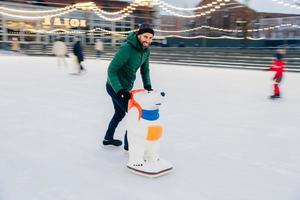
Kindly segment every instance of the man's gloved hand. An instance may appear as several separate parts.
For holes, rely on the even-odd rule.
[[[123,99],[124,101],[128,101],[130,99],[131,95],[129,92],[122,89],[118,91],[117,94],[117,95]]]
[[[145,84],[144,89],[148,91],[153,91],[152,87],[150,86],[152,85],[146,85]]]

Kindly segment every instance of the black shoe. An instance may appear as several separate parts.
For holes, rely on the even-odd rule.
[[[125,146],[124,144],[124,150],[127,151],[129,150],[128,146]]]
[[[122,141],[114,139],[110,140],[108,140],[104,139],[103,141],[103,145],[107,145],[120,146],[122,145]]]
[[[278,94],[277,94],[270,96],[271,99],[275,99],[280,98],[280,95]]]

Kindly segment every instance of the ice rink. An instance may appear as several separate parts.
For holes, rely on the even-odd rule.
[[[152,85],[156,89],[163,90],[167,94],[165,102],[160,112],[165,129],[161,145],[161,156],[174,164],[174,171],[168,175],[153,179],[146,178],[131,173],[126,169],[127,155],[122,148],[105,148],[100,145],[114,108],[105,90],[106,70],[109,62],[98,60],[86,60],[84,64],[89,73],[81,76],[69,75],[64,67],[58,67],[55,57],[33,57],[0,55],[0,200],[178,200],[300,200],[300,73],[286,73],[282,85],[282,100],[271,100],[267,97],[272,94],[272,72],[191,67],[151,64]],[[123,138],[126,127],[123,121],[115,134],[115,138]],[[139,74],[135,88],[141,87],[141,80]]]

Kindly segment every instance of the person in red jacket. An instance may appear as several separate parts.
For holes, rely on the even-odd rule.
[[[285,50],[279,49],[281,50],[277,50],[277,52],[274,56],[275,58],[272,65],[269,69],[271,71],[275,71],[275,74],[273,78],[274,84],[274,94],[271,96],[269,97],[272,99],[280,98],[280,90],[279,85],[281,81],[283,76],[283,72],[285,71],[285,67],[286,63],[283,61],[282,61],[284,53],[285,55]]]

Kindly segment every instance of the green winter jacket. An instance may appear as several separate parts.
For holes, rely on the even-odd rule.
[[[114,57],[109,66],[107,71],[108,75],[108,82],[112,87],[116,93],[122,89],[126,91],[130,91],[133,87],[136,77],[136,73],[140,67],[141,74],[144,86],[151,85],[150,79],[149,64],[149,58],[150,52],[149,48],[143,49],[135,33],[131,33],[127,38],[126,42],[122,44],[119,50]]]

